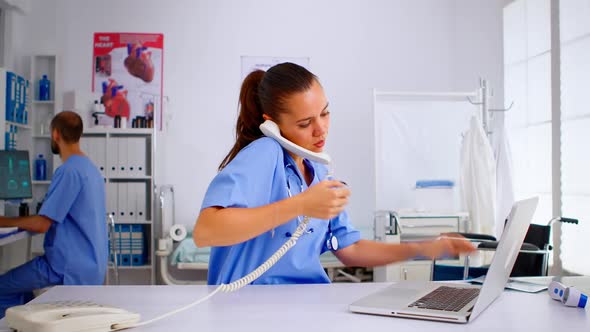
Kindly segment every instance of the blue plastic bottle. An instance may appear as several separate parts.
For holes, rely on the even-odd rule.
[[[35,161],[35,180],[40,181],[45,181],[47,178],[46,169],[47,165],[45,160],[43,154],[39,154],[37,159]]]
[[[39,82],[39,100],[46,101],[46,100],[50,100],[50,81],[47,77],[47,75],[43,75],[41,80]]]

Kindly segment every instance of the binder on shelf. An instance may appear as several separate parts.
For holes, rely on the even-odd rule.
[[[16,120],[15,122],[24,124],[25,98],[25,86],[26,88],[25,82],[25,78],[21,76],[17,76],[17,91],[18,91],[17,95],[16,108],[15,106],[16,112]]]
[[[124,137],[119,137],[114,140],[117,141],[117,147],[118,155],[117,159],[118,167],[118,177],[129,177],[128,166],[128,138]]]
[[[131,266],[138,266],[145,265],[145,254],[146,252],[144,244],[144,233],[142,225],[135,224],[131,225]]]
[[[28,124],[29,122],[30,101],[30,81],[25,79],[25,84],[23,97],[24,107],[24,124]]]
[[[136,155],[135,157],[136,150],[135,143],[136,137],[126,137],[125,140],[126,140],[127,150],[127,170],[128,172],[126,176],[129,177],[135,177],[137,172],[137,170],[135,166],[136,162],[135,161]]]
[[[18,75],[16,75],[15,80],[16,78],[15,85],[15,89],[14,112],[14,116],[13,121],[17,123],[21,123],[21,99],[22,89],[21,85],[22,77]]]
[[[127,204],[129,219],[131,221],[138,221],[137,204],[137,192],[136,194],[137,188],[136,190],[137,183],[131,182],[126,184],[127,186]]]
[[[137,162],[138,172],[139,172],[141,176],[146,176],[150,175],[148,172],[147,161],[148,155],[147,151],[148,151],[149,146],[147,143],[147,138],[143,137],[138,140],[138,153]]]
[[[128,183],[116,182],[117,192],[117,202],[118,218],[122,221],[129,221],[130,217],[129,218],[128,195]]]
[[[94,154],[96,155],[94,160],[96,165],[103,177],[106,177],[106,139],[101,137],[92,137],[93,141],[92,148]]]
[[[117,183],[108,182],[105,184],[106,188],[106,203],[107,213],[112,214],[117,220],[118,216],[118,212],[117,199],[118,194],[117,189]]]
[[[17,93],[16,91],[17,87],[17,81],[15,73],[7,71],[6,76],[6,120],[8,121],[15,122],[15,108]]]
[[[83,137],[81,145],[83,151],[86,152],[89,157],[93,162],[100,172],[103,177],[106,177],[106,154],[105,139],[100,137]]]
[[[107,175],[110,177],[115,177],[119,175],[118,168],[118,139],[108,139],[109,144],[106,149],[107,153]]]
[[[146,198],[148,193],[147,192],[146,184],[142,182],[135,184],[136,202],[137,216],[137,220],[146,221],[148,217],[147,214],[147,200]]]
[[[132,145],[134,150],[133,153],[133,166],[135,170],[135,175],[139,177],[143,177],[148,175],[146,168],[146,156],[147,146],[145,137],[133,137],[131,146]]]
[[[132,257],[131,254],[131,224],[121,224],[120,240],[121,248],[121,256],[120,265],[125,266],[131,266]]]

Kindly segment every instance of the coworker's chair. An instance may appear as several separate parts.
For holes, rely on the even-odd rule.
[[[551,228],[553,223],[558,221],[560,222],[578,224],[578,220],[576,219],[561,217],[552,218],[546,225],[531,224],[525,236],[524,242],[511,273],[511,277],[534,276],[544,276],[548,275],[548,262],[551,250],[553,249],[551,243]],[[438,265],[434,261],[433,270],[433,280],[450,280],[474,278],[487,274],[487,267],[469,267],[469,261],[467,258],[464,267]],[[473,242],[479,242],[477,249],[483,251],[495,251],[497,247],[498,243],[495,237],[488,235],[468,233],[458,233]]]
[[[117,285],[119,284],[119,280],[118,261],[119,254],[117,242],[115,226],[115,222],[114,218],[112,214],[107,213],[106,223],[107,225],[109,245],[109,259],[107,267],[105,282],[108,286],[110,283],[110,268],[112,267],[114,279],[114,284]]]

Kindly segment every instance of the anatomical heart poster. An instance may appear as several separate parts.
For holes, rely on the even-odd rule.
[[[106,119],[100,122],[113,123],[115,127],[128,128],[153,128],[157,122],[161,130],[161,112],[163,89],[163,34],[139,33],[95,33],[94,38],[92,71],[93,69],[92,92],[100,93]]]

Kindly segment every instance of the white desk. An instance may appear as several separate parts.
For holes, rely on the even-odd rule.
[[[285,331],[301,332],[312,331],[404,331],[536,331],[588,331],[590,327],[590,313],[581,309],[566,307],[550,298],[545,292],[534,294],[507,291],[476,319],[465,325],[356,314],[348,311],[348,304],[365,295],[387,286],[386,283],[349,283],[343,284],[248,286],[234,293],[219,293],[209,300],[183,312],[147,326],[127,331]],[[214,287],[198,286],[66,286],[55,287],[33,301],[40,302],[63,300],[90,300],[98,303],[115,305],[141,314],[143,321],[180,307],[206,295]],[[0,328],[7,326],[1,319]]]
[[[13,234],[0,238],[0,246],[6,245],[22,239],[30,239],[30,235],[29,232],[23,230],[19,230],[17,233]]]
[[[19,265],[31,259],[32,257],[32,235],[30,232],[22,230],[17,231],[19,232],[0,238],[0,274],[5,273],[9,265],[15,266]],[[22,240],[26,238],[26,247],[25,252],[24,261],[20,261],[20,257],[16,262],[12,261],[9,263],[6,262],[7,257],[16,251],[12,250],[7,253],[2,249],[2,247],[18,241]]]

